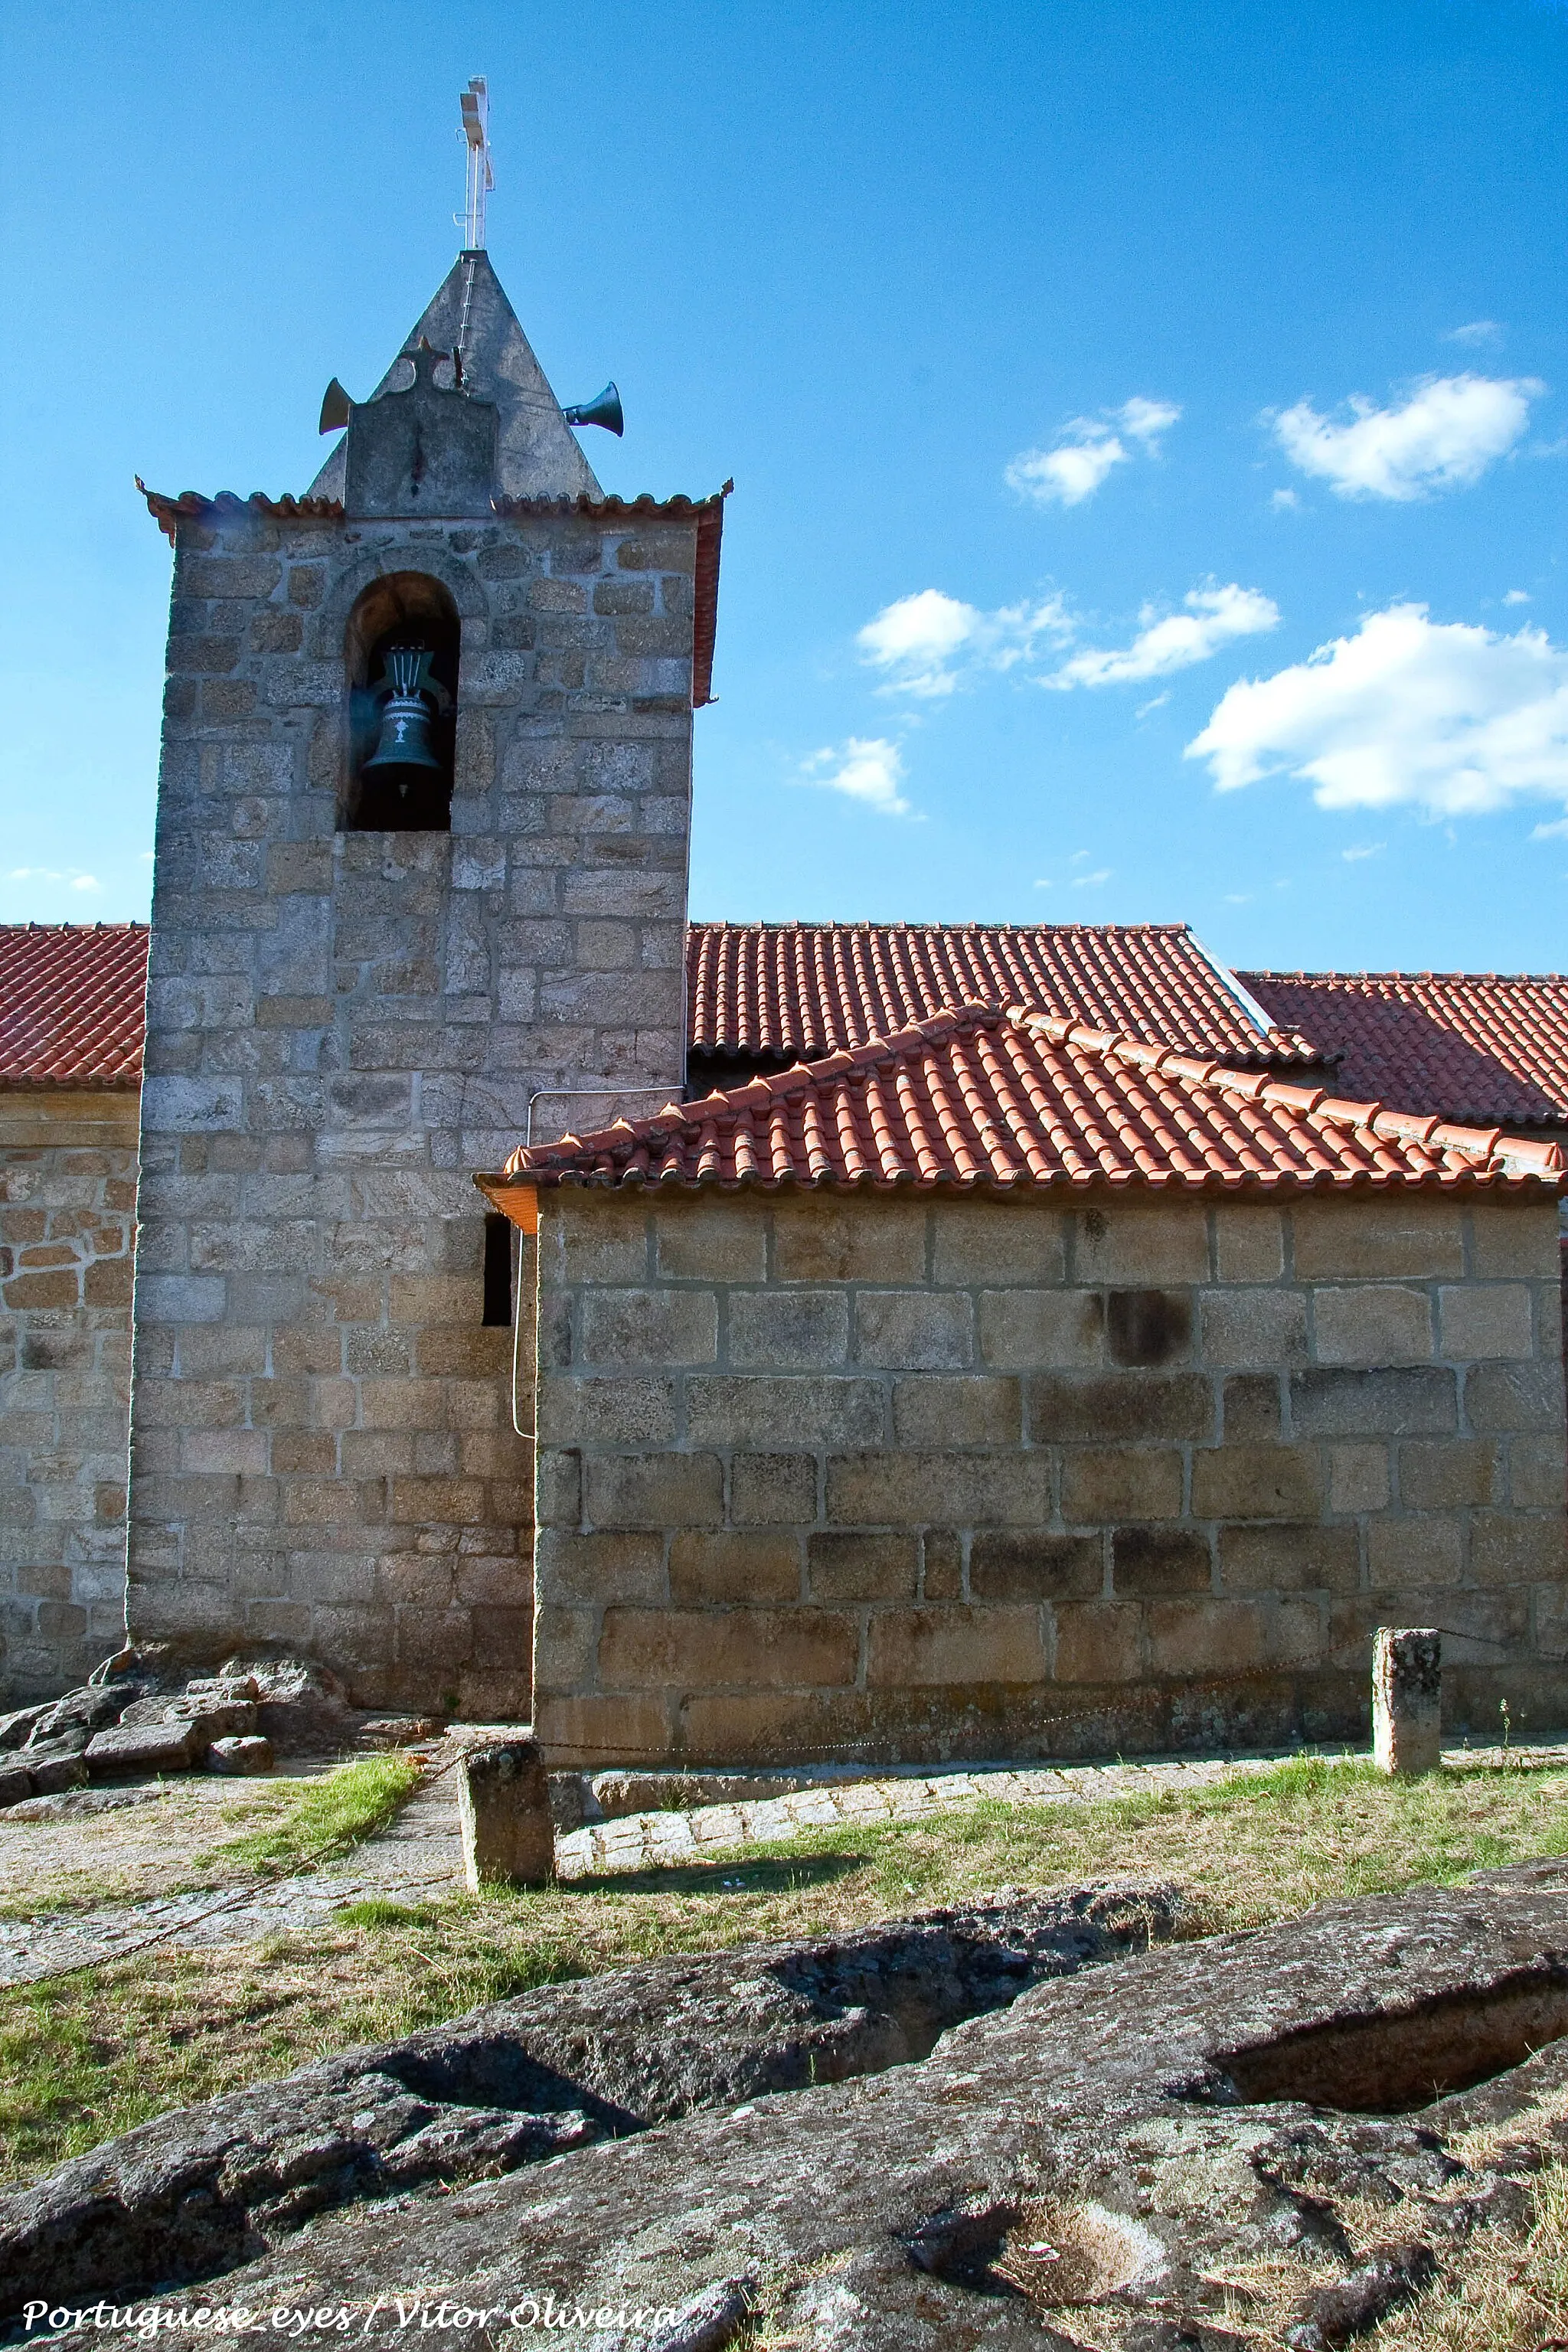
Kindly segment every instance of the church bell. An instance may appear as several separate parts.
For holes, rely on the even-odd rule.
[[[416,772],[438,771],[440,763],[430,747],[431,705],[445,706],[449,698],[429,673],[433,656],[428,649],[412,645],[390,647],[385,654],[384,677],[370,691],[383,702],[379,740],[376,750],[365,762],[365,771],[407,772],[395,775],[400,794],[405,795]]]

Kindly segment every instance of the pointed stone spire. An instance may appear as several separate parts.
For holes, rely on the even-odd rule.
[[[464,389],[500,410],[496,493],[506,498],[588,497],[596,500],[604,496],[484,250],[460,254],[371,398],[385,393],[406,368],[406,356],[423,336],[438,352],[461,348]],[[339,442],[310,486],[310,496],[342,499],[345,488],[346,442]]]

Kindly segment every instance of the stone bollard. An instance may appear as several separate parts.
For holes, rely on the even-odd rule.
[[[1401,1629],[1383,1627],[1375,1632],[1373,1677],[1373,1759],[1376,1769],[1404,1777],[1436,1769],[1441,1762],[1441,1636],[1436,1629]]]
[[[536,1742],[523,1739],[477,1747],[465,1753],[457,1768],[466,1884],[475,1893],[487,1884],[543,1885],[553,1872],[553,1833],[547,1777]]]

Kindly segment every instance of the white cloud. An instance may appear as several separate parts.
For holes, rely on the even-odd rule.
[[[837,748],[824,748],[802,765],[801,781],[842,793],[885,816],[910,816],[915,813],[900,789],[904,778],[904,763],[899,745],[888,740],[851,738]]]
[[[1467,374],[1422,380],[1402,405],[1381,408],[1361,394],[1350,399],[1351,422],[1336,423],[1302,400],[1273,419],[1276,436],[1289,460],[1302,472],[1327,480],[1339,497],[1412,500],[1428,490],[1474,483],[1491,462],[1511,449],[1528,425],[1530,402],[1546,388],[1535,379],[1497,380]]]
[[[1073,877],[1072,887],[1098,887],[1111,879],[1113,869],[1100,868],[1092,872]]]
[[[949,693],[956,682],[951,667],[953,657],[970,642],[983,618],[976,607],[928,588],[889,604],[858,632],[858,641],[866,660],[895,675],[896,681],[910,691],[925,694]]]
[[[79,871],[67,872],[54,869],[26,866],[10,870],[5,878],[13,881],[26,881],[64,884],[78,891],[100,892],[103,886],[94,876]]]
[[[1512,606],[1526,604],[1531,601],[1530,593],[1518,589],[1511,589],[1506,592],[1502,600],[1505,605]]]
[[[1005,480],[1017,494],[1043,505],[1076,506],[1093,494],[1114,467],[1130,460],[1132,454],[1121,436],[1125,433],[1146,455],[1157,455],[1161,436],[1180,419],[1182,409],[1169,402],[1136,396],[1100,418],[1076,418],[1065,428],[1053,448],[1022,451],[1005,468]]]
[[[1474,347],[1491,345],[1501,341],[1503,331],[1500,323],[1489,320],[1479,320],[1460,326],[1449,331],[1444,339]]]
[[[1108,430],[1087,425],[1072,428],[1081,436],[1047,451],[1037,449],[1022,452],[1005,467],[1005,479],[1011,489],[1040,504],[1077,505],[1093,494],[1114,467],[1128,459],[1129,453],[1121,440]]]
[[[1374,857],[1387,846],[1385,843],[1352,845],[1341,852],[1342,862],[1352,863],[1360,862]]]
[[[931,587],[889,604],[857,634],[863,660],[885,673],[887,690],[933,698],[952,693],[964,668],[1005,670],[1029,656],[1041,637],[1058,645],[1073,633],[1059,596],[1032,605],[1024,603],[988,613]]]
[[[1096,687],[1163,676],[1209,658],[1222,645],[1239,637],[1273,629],[1279,621],[1279,610],[1267,595],[1232,584],[1192,590],[1184,600],[1185,611],[1159,617],[1152,606],[1145,606],[1140,615],[1141,630],[1130,646],[1114,650],[1089,649],[1074,656],[1042,683],[1057,688]]]
[[[879,693],[943,698],[981,671],[1005,672],[1024,665],[1046,686],[1063,688],[1156,678],[1207,658],[1227,641],[1277,626],[1279,611],[1267,595],[1232,584],[1194,589],[1184,597],[1184,611],[1164,614],[1152,604],[1140,612],[1141,629],[1131,647],[1082,651],[1043,677],[1037,670],[1043,656],[1055,660],[1078,630],[1062,596],[985,611],[931,587],[889,604],[857,634],[862,661],[883,675]],[[1162,706],[1163,693],[1141,707],[1138,718]]]
[[[1157,449],[1160,437],[1181,419],[1182,409],[1172,403],[1133,396],[1116,414],[1116,421],[1146,449]]]
[[[1185,755],[1209,760],[1216,789],[1229,792],[1279,772],[1311,782],[1319,805],[1332,808],[1413,805],[1438,817],[1496,811],[1521,796],[1542,794],[1568,803],[1568,653],[1535,628],[1507,636],[1473,625],[1432,623],[1424,605],[1405,603],[1367,617],[1353,636],[1337,639],[1272,677],[1232,685]]]
[[[1278,511],[1300,510],[1300,501],[1298,492],[1289,487],[1274,489],[1270,501],[1271,508]]]

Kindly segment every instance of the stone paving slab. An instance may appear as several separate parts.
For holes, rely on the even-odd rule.
[[[586,1827],[556,1840],[556,1872],[563,1881],[602,1872],[665,1867],[689,1862],[709,1849],[782,1840],[805,1831],[873,1821],[909,1821],[978,1801],[1026,1803],[1078,1803],[1100,1801],[1142,1791],[1205,1788],[1238,1775],[1268,1771],[1300,1750],[1295,1748],[1241,1757],[1161,1759],[1133,1763],[1003,1767],[825,1786],[766,1800],[703,1806],[688,1812],[648,1812]],[[1568,1741],[1510,1749],[1509,1761],[1534,1766],[1568,1765]],[[1448,1748],[1445,1761],[1499,1764],[1505,1759],[1500,1749]]]
[[[773,1798],[699,1807],[686,1812],[645,1812],[584,1828],[556,1841],[556,1872],[565,1880],[594,1873],[667,1866],[690,1860],[706,1849],[784,1839],[805,1831],[871,1822],[910,1820],[983,1799],[1018,1802],[1083,1802],[1110,1792],[1108,1781],[1119,1788],[1123,1776],[1098,1766],[972,1770],[825,1786]],[[1180,1786],[1195,1779],[1194,1767],[1179,1759],[1132,1767],[1125,1776],[1135,1786]],[[1220,1772],[1268,1769],[1276,1758],[1226,1759],[1218,1766]]]

